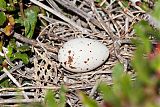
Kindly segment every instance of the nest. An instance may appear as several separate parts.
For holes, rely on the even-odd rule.
[[[133,77],[135,77],[135,74],[130,65],[130,64],[135,48],[129,39],[134,38],[134,32],[132,29],[133,25],[138,21],[146,18],[145,12],[141,10],[138,6],[132,5],[128,8],[123,6],[120,1],[116,1],[110,2],[104,1],[107,3],[107,7],[103,8],[100,7],[102,4],[93,5],[90,1],[84,0],[83,1],[79,0],[69,1],[72,5],[72,7],[65,7],[65,0],[60,0],[58,3],[58,0],[55,0],[58,5],[60,1],[64,4],[60,4],[69,10],[75,13],[67,13],[67,11],[63,11],[56,7],[56,10],[63,14],[66,13],[68,18],[70,18],[70,22],[65,22],[51,16],[47,16],[39,15],[39,18],[49,22],[49,24],[44,27],[41,27],[41,31],[39,35],[36,39],[39,46],[38,48],[33,46],[32,48],[33,56],[30,60],[30,62],[26,67],[19,62],[18,61],[17,68],[13,69],[12,75],[17,81],[21,85],[17,88],[1,88],[0,90],[1,94],[0,103],[11,104],[34,102],[39,102],[43,100],[47,90],[50,89],[56,91],[58,91],[63,84],[68,89],[67,98],[67,103],[72,107],[77,107],[82,106],[78,96],[75,94],[78,90],[82,90],[86,92],[90,97],[92,97],[98,101],[102,100],[97,91],[98,82],[105,81],[108,85],[112,85],[112,69],[118,62],[122,63],[124,67],[124,71],[131,75]],[[67,41],[74,38],[78,38],[80,37],[90,38],[96,40],[97,40],[106,45],[109,49],[110,56],[106,62],[101,66],[94,70],[82,73],[73,73],[63,68],[58,61],[57,57],[57,53],[60,47]],[[16,100],[14,96],[18,95],[22,95],[24,98]],[[72,10],[76,8],[81,11],[78,15],[76,12]],[[51,51],[44,46],[49,46],[55,49]],[[72,26],[74,21],[78,25]],[[3,101],[7,95],[7,99],[6,102]],[[49,5],[52,1],[48,0]],[[22,91],[17,93],[17,90]]]

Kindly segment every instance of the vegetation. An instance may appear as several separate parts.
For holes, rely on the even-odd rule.
[[[123,65],[119,63],[113,69],[112,76],[113,80],[113,85],[109,86],[104,82],[102,80],[99,84],[97,90],[103,98],[101,104],[84,93],[86,92],[79,91],[77,92],[82,103],[84,107],[159,107],[160,105],[160,46],[160,27],[158,26],[154,27],[150,25],[147,21],[142,20],[134,25],[133,28],[135,32],[136,38],[131,41],[136,47],[133,59],[131,63],[132,67],[135,72],[136,77],[131,77],[128,73],[124,72]],[[6,2],[5,0],[0,0],[0,8],[1,10],[0,15],[1,37],[0,46],[0,50],[4,50],[1,48],[4,47],[8,49],[7,57],[11,60],[12,64],[16,60],[21,60],[24,64],[28,64],[29,60],[29,56],[31,55],[30,48],[27,44],[23,44],[19,45],[16,44],[16,40],[12,37],[15,30],[20,28],[19,33],[24,33],[25,37],[34,39],[35,37],[33,36],[37,22],[37,16],[40,11],[39,7],[33,5],[24,9],[25,8],[21,5],[22,1],[16,0],[10,0]],[[29,106],[33,106],[42,107],[40,106],[49,107],[66,107],[66,95],[68,91],[63,85],[58,93],[51,91],[53,90],[48,90],[43,103],[39,104],[33,104],[29,105]],[[153,18],[159,24],[160,16],[160,0],[156,0],[155,6],[153,10],[150,9],[144,4],[141,5]],[[8,70],[10,67],[6,62],[6,57],[2,55],[0,61],[0,65],[1,71],[5,66]],[[9,81],[5,81],[0,83],[3,86],[9,85]],[[96,0],[97,3],[101,2],[101,0]],[[155,42],[151,41],[151,39],[157,41]],[[58,94],[58,98],[54,97]],[[11,4],[8,7],[7,3]],[[28,106],[26,104],[21,106]]]

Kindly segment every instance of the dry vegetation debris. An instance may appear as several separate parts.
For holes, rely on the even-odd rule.
[[[25,66],[19,62],[13,66],[11,70],[7,71],[5,68],[5,74],[0,75],[0,81],[7,76],[11,83],[15,88],[10,88],[5,87],[0,89],[0,104],[18,103],[31,102],[39,102],[43,100],[45,93],[47,89],[52,89],[56,91],[62,86],[60,85],[65,85],[69,90],[67,97],[67,102],[73,107],[77,107],[81,106],[81,101],[80,103],[78,96],[74,93],[78,90],[82,90],[88,93],[92,97],[98,101],[102,100],[101,99],[96,91],[97,83],[101,81],[106,81],[107,85],[112,85],[112,79],[111,75],[113,66],[118,62],[121,62],[124,66],[124,71],[132,75],[134,80],[135,75],[130,65],[130,61],[133,55],[135,48],[131,43],[131,39],[135,37],[134,32],[132,28],[134,24],[138,21],[142,19],[146,19],[147,17],[146,13],[140,8],[134,4],[130,4],[126,7],[118,0],[104,0],[100,3],[95,2],[92,0],[48,0],[44,1],[30,0],[32,4],[37,5],[42,8],[46,10],[46,15],[39,14],[39,19],[43,22],[43,26],[35,26],[41,29],[41,31],[35,40],[31,40],[26,38],[21,37],[19,34],[15,33],[14,37],[23,42],[30,44],[32,47],[33,56],[30,59],[30,63],[26,66]],[[59,48],[68,40],[80,37],[92,38],[99,41],[103,43],[108,47],[110,51],[110,55],[108,60],[100,67],[92,71],[83,73],[72,73],[64,69],[60,64],[57,59],[57,53]],[[15,99],[17,95],[22,95],[21,99]],[[16,93],[18,89],[20,92]],[[9,99],[5,99],[6,96]]]

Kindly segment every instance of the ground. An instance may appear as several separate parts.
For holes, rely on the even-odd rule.
[[[30,3],[21,3],[28,6],[35,5],[41,8],[41,12],[38,13],[38,23],[42,24],[36,24],[34,33],[32,38],[28,38],[23,36],[16,29],[12,36],[17,39],[16,44],[28,44],[31,49],[27,54],[30,54],[28,64],[24,64],[20,59],[10,63],[14,63],[12,67],[12,65],[6,69],[2,70],[6,73],[1,73],[0,78],[0,83],[3,80],[9,80],[9,86],[7,87],[1,86],[0,91],[0,104],[16,104],[32,102],[39,102],[43,101],[47,89],[51,89],[57,92],[63,84],[69,90],[66,96],[67,100],[68,106],[73,107],[78,107],[82,106],[80,101],[78,95],[76,94],[78,90],[82,90],[91,97],[95,99],[100,102],[102,99],[97,92],[97,84],[101,81],[105,81],[108,85],[112,85],[112,69],[118,62],[122,63],[124,67],[124,71],[131,75],[134,80],[135,74],[130,63],[132,59],[135,48],[131,41],[131,39],[135,38],[133,27],[134,24],[143,19],[152,22],[149,18],[147,13],[138,6],[142,4],[140,2],[136,3],[131,2],[131,1],[124,3],[124,1],[116,0],[98,0],[94,1],[90,0],[48,0],[39,2],[36,0],[30,0]],[[109,57],[105,63],[96,69],[91,71],[79,73],[74,73],[64,69],[58,61],[58,51],[61,46],[67,41],[74,38],[78,38],[83,37],[92,39],[97,40],[102,43],[106,45],[109,49]],[[149,6],[152,7],[152,1],[150,1]],[[11,59],[7,59],[7,63],[9,63]],[[21,96],[18,100],[16,97],[20,95]],[[18,89],[20,92],[16,93]]]

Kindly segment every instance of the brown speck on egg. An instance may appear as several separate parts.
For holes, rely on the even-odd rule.
[[[80,51],[82,51],[81,49]]]
[[[73,61],[73,57],[69,56],[68,57],[68,64],[71,64]]]
[[[86,62],[85,60],[84,63],[86,63],[90,60],[89,59],[88,57]]]
[[[84,63],[87,63],[87,61],[84,61]]]
[[[92,52],[91,50],[90,52]]]
[[[85,69],[88,70],[89,70],[89,68]]]
[[[69,50],[68,52],[70,55],[71,51],[71,50]]]

